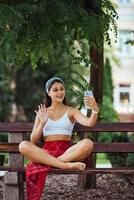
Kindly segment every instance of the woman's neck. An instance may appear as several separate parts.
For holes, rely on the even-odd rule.
[[[64,108],[66,106],[62,103],[52,103],[50,107],[51,109],[56,110],[60,110]]]

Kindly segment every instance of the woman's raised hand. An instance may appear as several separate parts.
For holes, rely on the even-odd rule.
[[[88,107],[92,107],[90,108],[92,109],[96,112],[100,111],[99,110],[99,108],[94,97],[92,96],[85,96],[84,98],[84,102]]]
[[[37,115],[37,116],[39,119],[41,123],[45,123],[47,121],[48,117],[47,110],[45,106],[46,105],[41,104],[38,106],[38,110],[35,110],[35,112]]]

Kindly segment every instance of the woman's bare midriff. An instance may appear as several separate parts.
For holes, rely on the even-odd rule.
[[[55,135],[44,136],[44,141],[61,141],[59,140],[63,141],[61,140],[70,141],[71,140],[71,136],[62,134],[53,134]]]

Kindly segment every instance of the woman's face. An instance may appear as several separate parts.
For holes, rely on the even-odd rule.
[[[52,101],[61,102],[63,102],[63,100],[65,96],[65,89],[63,84],[59,82],[54,82],[56,83],[53,83],[48,93],[49,96],[51,97]]]

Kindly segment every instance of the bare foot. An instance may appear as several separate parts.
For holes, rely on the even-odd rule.
[[[86,166],[86,164],[81,162],[67,162],[69,163],[65,163],[69,166],[67,168],[71,170],[84,170]]]

